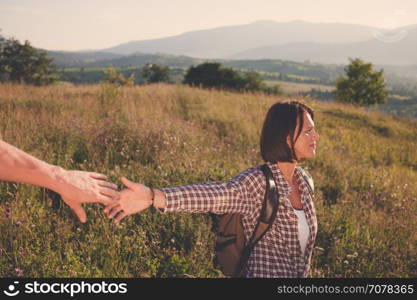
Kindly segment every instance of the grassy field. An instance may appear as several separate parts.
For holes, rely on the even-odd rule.
[[[332,86],[318,84],[302,83],[292,82],[277,80],[265,80],[265,83],[269,86],[273,86],[278,85],[281,87],[285,94],[290,95],[298,94],[311,91],[313,89],[324,91],[332,91],[336,88]]]
[[[259,134],[265,114],[270,105],[284,99],[260,94],[244,94],[196,89],[180,85],[153,85],[119,88],[106,85],[96,85],[75,87],[66,85],[39,88],[5,84],[0,86],[0,132],[4,140],[44,160],[67,168],[96,171],[108,174],[113,181],[119,184],[121,174],[135,181],[156,187],[172,186],[209,181],[226,181],[242,170],[262,163],[259,153]],[[315,122],[321,136],[316,159],[303,163],[315,178],[319,230],[312,261],[312,277],[417,277],[417,150],[417,124],[415,120],[397,118],[341,104],[306,100],[316,111]],[[29,277],[223,277],[213,262],[214,234],[211,230],[211,217],[206,214],[160,214],[153,210],[129,217],[119,229],[105,218],[99,204],[87,206],[88,223],[80,224],[67,207],[53,208],[43,189],[27,185],[1,182],[0,188],[0,277],[11,277],[21,275]]]

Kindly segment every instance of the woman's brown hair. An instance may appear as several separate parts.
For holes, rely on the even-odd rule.
[[[309,113],[313,121],[314,119],[314,110],[300,101],[293,100],[277,103],[271,106],[267,114],[263,125],[260,142],[261,155],[264,161],[268,161],[274,163],[279,162],[289,162],[298,161],[294,148],[295,143],[299,136],[303,127],[304,122],[303,117],[303,113]],[[290,137],[291,147],[288,146],[287,141],[288,136]],[[297,133],[294,132],[298,123],[300,125]]]

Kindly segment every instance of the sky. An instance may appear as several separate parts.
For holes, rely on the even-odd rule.
[[[67,51],[101,49],[118,45],[124,42],[168,37],[191,31],[234,25],[246,24],[261,20],[270,20],[280,22],[299,20],[316,23],[326,23],[333,22],[365,25],[380,28],[391,29],[413,24],[417,24],[417,0],[289,0],[285,1],[275,0],[116,0],[0,0],[0,27],[2,35],[19,39],[20,41],[29,40],[33,46],[50,50],[69,50]]]

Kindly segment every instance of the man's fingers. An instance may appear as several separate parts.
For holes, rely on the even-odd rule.
[[[129,188],[133,188],[136,184],[133,182],[129,180],[125,177],[121,177],[121,180],[124,185]]]
[[[113,198],[106,195],[104,195],[100,193],[97,197],[98,202],[107,206],[110,205],[118,203],[118,200]]]
[[[68,205],[73,209],[74,212],[77,216],[80,221],[80,222],[85,223],[87,219],[86,213],[85,212],[80,203],[72,203]]]
[[[100,173],[91,172],[89,173],[90,177],[91,177],[95,179],[102,180],[106,180],[109,178],[105,175]]]
[[[118,186],[115,184],[110,182],[102,181],[101,181],[97,184],[101,187],[106,187],[114,190],[118,190]]]
[[[108,188],[102,187],[100,190],[100,194],[107,196],[113,199],[118,200],[120,198],[120,194],[119,192]]]

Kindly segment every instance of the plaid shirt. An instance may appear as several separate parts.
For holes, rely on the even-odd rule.
[[[317,231],[317,222],[314,204],[307,185],[298,166],[295,169],[295,175],[298,181],[301,198],[310,232],[304,255],[302,255],[298,235],[298,222],[289,198],[291,187],[285,179],[277,164],[267,163],[273,174],[279,194],[279,206],[276,219],[270,229],[257,244],[251,254],[243,277],[262,277],[266,278],[289,277],[309,277],[309,266]],[[266,181],[263,172],[257,168],[250,168],[240,173],[225,183],[208,182],[203,184],[198,184],[175,187],[162,188],[166,196],[166,208],[161,209],[161,213],[176,212],[212,212],[217,214],[232,213],[239,213],[243,215],[242,219],[246,240],[249,239],[259,218],[266,187]]]

